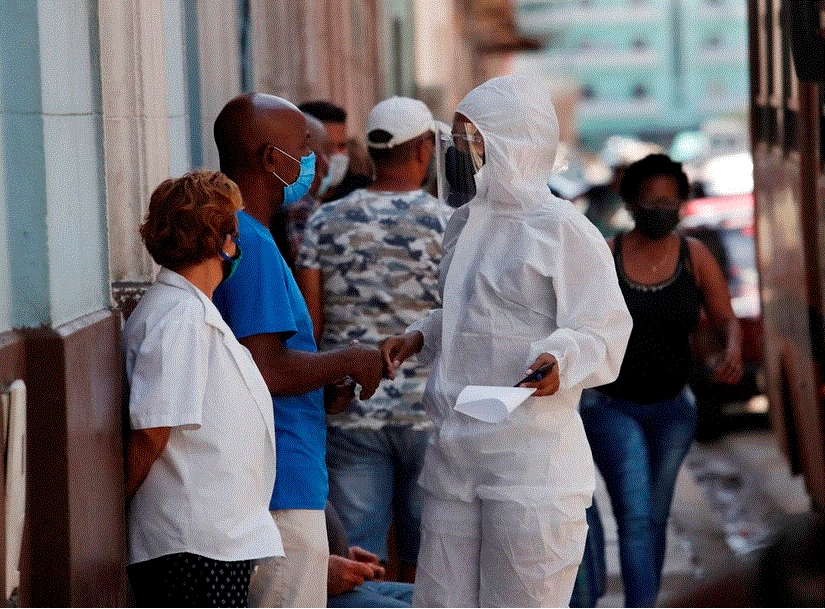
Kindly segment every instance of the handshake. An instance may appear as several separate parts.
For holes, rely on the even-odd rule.
[[[423,335],[417,331],[405,334],[387,337],[380,343],[378,348],[364,345],[355,340],[347,348],[343,349],[350,363],[348,375],[336,383],[325,388],[325,408],[328,414],[337,414],[346,409],[355,397],[356,384],[362,386],[358,397],[364,401],[374,394],[383,378],[394,379],[396,371],[408,357],[420,351],[423,345]]]
[[[387,337],[380,343],[378,348],[365,346],[355,341],[342,352],[350,362],[348,375],[335,384],[326,387],[325,398],[325,407],[328,414],[337,414],[346,409],[354,399],[356,383],[361,385],[359,399],[366,400],[374,394],[382,378],[394,379],[397,370],[407,358],[419,352],[423,346],[423,334],[417,330],[406,334]],[[554,395],[560,388],[559,366],[555,356],[541,352],[525,373],[529,375],[517,383],[517,387],[534,388],[533,398]]]

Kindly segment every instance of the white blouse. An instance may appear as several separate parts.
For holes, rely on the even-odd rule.
[[[248,350],[239,343],[211,301],[184,277],[164,267],[125,324],[123,342],[130,393],[130,421],[132,429],[172,427],[169,441],[130,503],[128,517],[130,564],[180,552],[189,552],[225,562],[284,555],[281,537],[268,509],[275,478],[275,439],[273,406],[268,388]]]

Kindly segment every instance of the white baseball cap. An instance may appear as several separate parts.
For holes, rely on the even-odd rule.
[[[434,119],[432,113],[422,101],[410,98],[394,96],[378,103],[369,113],[367,121],[367,145],[372,148],[388,149],[411,140],[429,131],[434,131]],[[381,130],[390,135],[389,139],[373,132]]]

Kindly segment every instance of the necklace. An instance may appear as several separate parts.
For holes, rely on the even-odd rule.
[[[665,253],[659,259],[655,264],[651,264],[651,269],[654,274],[661,265],[668,257],[672,248],[671,242],[669,240],[667,246]],[[645,257],[648,258],[648,262],[650,262],[649,257]]]

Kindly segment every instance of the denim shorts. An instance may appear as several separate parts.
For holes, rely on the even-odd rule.
[[[379,429],[345,429],[334,426],[328,426],[327,457],[330,490],[329,498],[339,515],[351,545],[360,546],[378,555],[383,562],[388,559],[387,536],[390,525],[394,520],[398,555],[401,562],[413,565],[417,563],[420,535],[420,520],[422,492],[417,483],[423,464],[426,450],[432,432],[406,426],[386,425]]]

